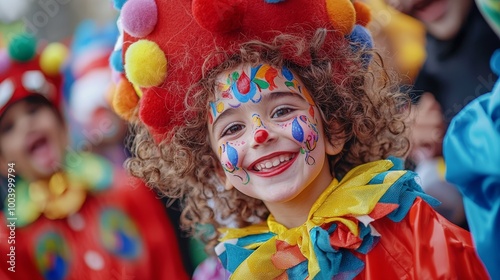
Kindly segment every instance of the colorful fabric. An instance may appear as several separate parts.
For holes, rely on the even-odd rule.
[[[24,207],[18,207],[16,212],[17,224],[18,227],[24,227],[37,220],[41,214],[50,219],[59,218],[64,218],[77,212],[83,204],[88,193],[94,193],[105,190],[110,188],[113,182],[114,170],[111,164],[103,158],[86,153],[74,154],[68,153],[65,160],[66,171],[63,173],[58,172],[53,175],[47,186],[42,183],[36,182],[29,184],[20,178],[16,183],[16,202]],[[50,199],[49,190],[55,188],[48,185],[63,186],[63,193],[54,198]]]
[[[230,273],[224,269],[220,261],[215,256],[211,256],[207,258],[197,266],[193,274],[192,280],[225,280],[229,279]]]
[[[72,179],[66,193],[76,183],[85,194],[83,203],[73,212],[58,218],[48,217],[46,211],[40,211],[30,196],[30,185],[24,183],[15,185],[16,194],[15,207],[7,202],[0,218],[4,224],[0,229],[0,239],[6,242],[0,242],[0,254],[10,261],[0,271],[0,279],[30,279],[35,280],[52,279],[188,279],[182,261],[175,234],[171,222],[165,213],[164,206],[145,185],[133,181],[120,169],[116,169],[104,159],[91,154],[72,154],[65,163],[66,172]],[[64,208],[73,207],[73,199],[60,204]],[[7,242],[8,237],[14,235],[13,242]]]
[[[499,237],[500,229],[500,82],[496,82],[492,92],[481,96],[473,101],[460,112],[452,121],[444,139],[443,150],[447,167],[446,176],[447,180],[456,185],[463,195],[465,211],[468,219],[469,227],[479,255],[484,263],[492,279],[500,279],[500,241]],[[500,50],[496,50],[491,60],[492,69],[500,75]]]
[[[372,226],[373,222],[385,217],[396,223],[404,219],[416,198],[420,197],[434,205],[439,204],[436,200],[422,192],[415,180],[415,173],[402,170],[402,161],[395,159],[377,161],[359,166],[350,171],[340,182],[334,180],[312,207],[307,221],[301,226],[289,229],[278,223],[271,214],[266,223],[239,229],[221,229],[224,235],[220,244],[216,247],[216,251],[224,267],[231,273],[233,279],[247,279],[251,278],[268,279],[351,279],[357,276],[365,267],[363,260],[358,255],[366,255],[376,246],[381,237],[376,228]]]

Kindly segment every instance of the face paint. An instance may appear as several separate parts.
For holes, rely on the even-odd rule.
[[[231,174],[236,177],[240,178],[244,185],[248,183],[250,179],[248,173],[243,169],[238,166],[239,157],[238,152],[230,143],[227,142],[219,147],[219,157],[221,161],[221,165],[226,172]]]
[[[282,202],[292,199],[307,188],[322,188],[330,183],[332,179],[328,163],[324,139],[319,133],[323,130],[321,120],[317,119],[319,114],[311,96],[298,76],[286,67],[278,68],[264,64],[254,67],[249,64],[243,64],[235,69],[221,73],[216,77],[215,102],[210,104],[210,117],[214,120],[208,122],[208,126],[212,148],[216,150],[227,179],[231,185],[246,195],[269,202]]]
[[[285,65],[279,70],[267,64],[263,64],[250,68],[250,77],[244,70],[240,71],[233,71],[227,75],[224,83],[216,83],[217,91],[221,92],[221,97],[214,102],[210,102],[211,112],[212,115],[210,120],[215,120],[220,113],[229,108],[238,108],[240,105],[248,102],[259,103],[262,98],[262,90],[273,90],[281,88],[286,88],[290,91],[298,93],[304,97],[311,106],[314,106],[315,104],[309,92],[295,77],[293,73]],[[285,80],[283,85],[277,84],[275,82],[277,76],[282,76]]]
[[[305,154],[305,160],[307,164],[312,165],[315,163],[315,159],[309,154],[314,150],[319,139],[319,133],[316,126],[316,123],[311,122],[311,121],[306,115],[301,115],[293,120],[291,125],[292,127],[291,132],[294,139],[298,142],[302,144],[301,153]]]
[[[264,143],[267,139],[269,135],[267,130],[264,128],[266,128],[262,122],[261,117],[257,114],[253,114],[252,119],[254,126],[254,131],[255,131],[254,135],[254,139],[256,143],[260,144]]]

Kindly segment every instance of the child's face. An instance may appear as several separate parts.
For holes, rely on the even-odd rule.
[[[52,108],[45,105],[29,103],[23,100],[10,106],[0,119],[0,161],[3,166],[7,166],[7,163],[15,163],[16,175],[24,178],[29,181],[33,181],[47,178],[53,174],[61,165],[63,161],[64,153],[67,143],[67,136],[65,127]]]
[[[271,203],[287,202],[299,196],[308,187],[324,189],[332,180],[326,153],[330,151],[331,145],[325,138],[320,113],[308,91],[298,77],[286,68],[278,69],[266,64],[252,67],[248,64],[243,64],[233,70],[221,73],[217,78],[215,102],[211,103],[208,126],[212,148],[216,153],[224,170],[228,183],[247,195]]]

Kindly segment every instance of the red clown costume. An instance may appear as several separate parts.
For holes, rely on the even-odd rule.
[[[182,263],[174,230],[162,204],[144,184],[131,180],[123,170],[114,166],[107,159],[88,153],[68,152],[62,168],[51,176],[50,180],[29,182],[15,171],[17,166],[13,163],[11,176],[5,180],[9,189],[1,216],[3,225],[0,229],[0,251],[2,266],[0,270],[0,279],[188,279]],[[36,54],[36,40],[28,34],[13,38],[8,58],[3,52],[0,70],[0,118],[14,104],[31,95],[43,95],[54,107],[59,108],[61,80],[59,69],[64,60],[65,46],[56,43],[48,45],[40,55]]]

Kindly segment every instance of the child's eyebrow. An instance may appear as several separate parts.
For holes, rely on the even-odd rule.
[[[262,99],[257,103],[264,103],[272,101],[277,99],[280,98],[286,97],[297,98],[302,100],[307,101],[304,97],[297,93],[289,91],[279,91],[275,92],[272,92],[268,94],[263,95]],[[237,108],[232,108],[230,107],[218,115],[215,119],[212,126],[212,133],[214,132],[219,120],[226,118],[227,118],[233,115],[238,114]]]

